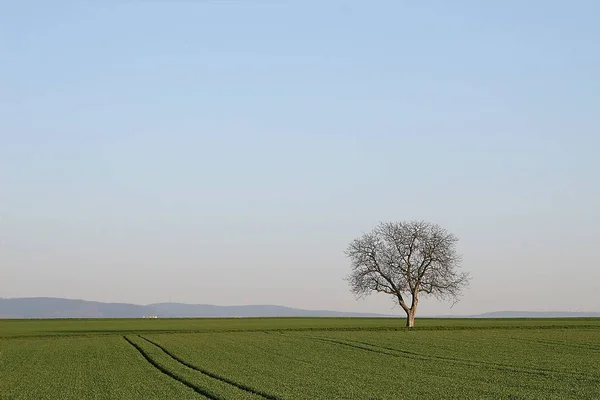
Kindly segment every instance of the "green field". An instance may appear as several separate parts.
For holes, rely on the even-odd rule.
[[[349,319],[270,318],[262,319],[86,320],[0,320],[0,399],[343,399],[442,399],[600,399],[600,319],[418,319],[418,328],[407,330],[399,319]]]

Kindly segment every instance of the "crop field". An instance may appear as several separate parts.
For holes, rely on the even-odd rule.
[[[600,399],[600,319],[508,319],[504,320],[418,319],[418,328],[407,330],[399,319],[297,318],[251,319],[95,320],[0,320],[0,399],[370,399]]]

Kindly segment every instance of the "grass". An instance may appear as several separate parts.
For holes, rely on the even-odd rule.
[[[56,320],[0,321],[0,399],[199,399],[410,399],[414,398],[541,399],[595,399],[600,391],[600,319],[510,319],[502,320],[420,319],[418,329],[406,330],[399,319],[364,319],[258,318],[251,319],[107,320]]]
[[[404,318],[208,318],[204,319],[86,319],[0,320],[0,337],[52,336],[102,334],[174,333],[190,333],[253,331],[328,330],[404,330]],[[600,318],[533,318],[503,319],[426,319],[417,319],[417,330],[510,329],[553,329],[560,328],[599,329]]]
[[[37,399],[41,400],[70,399],[76,400],[87,399],[198,399],[197,394],[193,390],[162,374],[148,363],[141,361],[138,352],[119,336],[101,337],[0,339],[0,399]]]

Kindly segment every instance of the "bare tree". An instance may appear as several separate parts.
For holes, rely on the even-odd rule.
[[[435,224],[420,221],[381,223],[374,230],[351,242],[345,253],[351,260],[351,272],[348,279],[352,292],[360,298],[375,292],[392,295],[407,314],[406,327],[413,327],[420,294],[431,295],[439,299],[458,301],[463,288],[468,285],[470,278],[468,273],[459,271],[462,258],[456,251],[457,238],[453,235]],[[405,296],[411,297],[409,306]]]

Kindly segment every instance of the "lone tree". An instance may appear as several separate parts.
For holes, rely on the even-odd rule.
[[[436,224],[420,221],[381,223],[374,230],[351,242],[345,253],[351,260],[351,272],[348,279],[352,292],[360,298],[375,292],[379,292],[391,295],[405,311],[407,316],[406,327],[413,327],[420,294],[434,296],[439,299],[458,301],[462,289],[468,285],[470,278],[468,273],[459,271],[461,259],[455,247],[459,239]],[[410,307],[407,301],[410,294]]]

